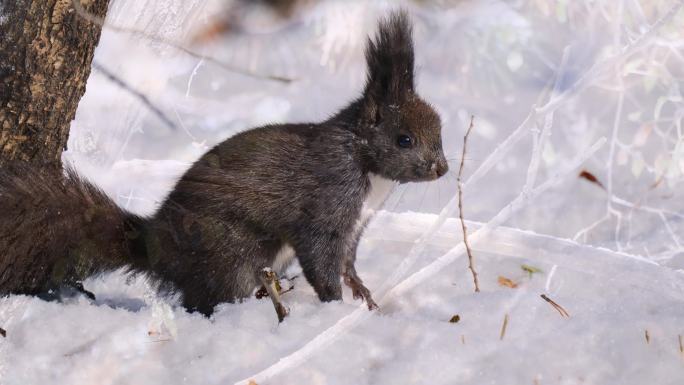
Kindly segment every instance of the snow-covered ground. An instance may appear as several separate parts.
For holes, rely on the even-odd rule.
[[[294,280],[294,290],[282,296],[292,314],[280,325],[268,299],[221,305],[210,319],[183,311],[172,298],[158,297],[144,278],[113,273],[84,283],[97,297],[95,304],[82,297],[55,304],[24,296],[0,297],[0,326],[7,330],[6,338],[0,337],[0,384],[229,384],[253,379],[256,384],[684,384],[684,189],[684,101],[680,92],[684,79],[684,2],[677,0],[442,1],[327,1],[313,3],[290,19],[278,20],[261,11],[245,12],[243,31],[192,49],[250,72],[293,78],[291,84],[245,76],[141,36],[105,30],[94,60],[145,93],[177,126],[172,130],[135,99],[94,70],[78,111],[65,157],[125,207],[139,213],[151,213],[178,176],[210,146],[240,130],[270,122],[322,120],[357,94],[364,80],[362,54],[365,36],[373,31],[378,17],[400,4],[410,9],[415,25],[419,92],[436,106],[443,117],[445,150],[455,171],[471,113],[476,116],[466,163],[464,206],[482,292],[475,294],[459,227],[454,172],[436,183],[400,185],[364,234],[356,267],[382,308],[372,314],[345,290],[343,303],[321,304],[301,275]],[[113,0],[107,22],[184,44],[228,2]],[[570,313],[565,317],[540,296],[544,293]],[[577,176],[584,170],[601,184]],[[288,275],[300,273],[294,265]]]

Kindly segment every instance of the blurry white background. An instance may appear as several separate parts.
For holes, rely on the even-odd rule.
[[[173,301],[152,295],[144,279],[129,279],[117,274],[91,280],[87,286],[99,297],[96,305],[82,299],[68,306],[15,296],[0,300],[0,320],[16,329],[0,347],[9,360],[3,365],[6,383],[113,383],[226,383],[252,377],[259,383],[381,384],[385,383],[552,384],[677,384],[684,380],[684,357],[681,351],[684,275],[684,147],[682,86],[684,79],[684,2],[676,0],[541,0],[303,1],[288,13],[235,1],[112,0],[106,23],[144,31],[145,36],[105,28],[94,60],[143,93],[177,126],[172,130],[136,98],[93,69],[73,125],[65,158],[125,207],[141,214],[150,214],[185,169],[207,149],[239,131],[267,123],[322,121],[360,93],[365,77],[362,47],[382,16],[400,6],[408,9],[414,22],[418,90],[442,115],[444,144],[452,172],[436,183],[399,185],[361,245],[358,270],[378,297],[400,284],[383,302],[380,314],[355,319],[359,324],[318,349],[300,366],[286,366],[272,378],[252,376],[305,346],[329,327],[341,331],[339,321],[357,308],[348,292],[343,304],[319,304],[303,278],[285,299],[293,314],[278,327],[267,300],[223,305],[211,321],[169,306]],[[464,190],[464,214],[473,232],[518,198],[517,212],[503,211],[502,227],[475,237],[474,248],[483,291],[475,295],[463,253],[447,253],[461,241],[460,226],[452,219],[416,247],[413,241],[438,221],[437,212],[456,219],[458,210],[448,204],[457,194],[456,173],[470,114],[476,116],[465,165],[465,177],[478,176]],[[570,311],[566,320],[538,296],[545,292]],[[207,35],[228,13],[233,15],[226,31]],[[515,289],[497,284],[499,275],[520,284]],[[160,40],[188,47],[200,55],[189,55]],[[510,318],[504,340],[499,337],[505,315]],[[581,170],[596,178],[597,184],[579,176]],[[528,276],[522,264],[542,270]],[[462,318],[456,325],[446,322],[456,313]],[[551,179],[543,194],[534,189]],[[291,78],[285,83],[265,76]],[[146,305],[132,307],[133,298]]]

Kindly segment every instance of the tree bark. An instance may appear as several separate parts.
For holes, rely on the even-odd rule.
[[[0,0],[0,166],[12,160],[18,160],[53,165],[61,165],[61,154],[66,145],[70,124],[74,117],[78,103],[85,91],[85,85],[90,72],[94,50],[100,38],[101,26],[82,18],[74,9],[72,0]],[[79,0],[88,12],[101,18],[105,16],[109,0]]]

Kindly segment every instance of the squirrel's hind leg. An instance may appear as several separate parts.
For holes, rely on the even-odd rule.
[[[378,309],[378,305],[374,301],[368,288],[366,288],[361,279],[358,275],[353,264],[350,264],[345,267],[343,274],[343,279],[345,284],[352,289],[353,297],[355,299],[361,299],[366,301],[369,310],[373,310]]]

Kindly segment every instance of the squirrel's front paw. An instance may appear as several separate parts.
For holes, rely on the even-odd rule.
[[[346,285],[352,289],[352,294],[354,299],[360,299],[366,301],[368,306],[369,310],[374,310],[379,308],[372,298],[370,291],[364,286],[360,279],[349,274],[344,275],[344,281]]]

